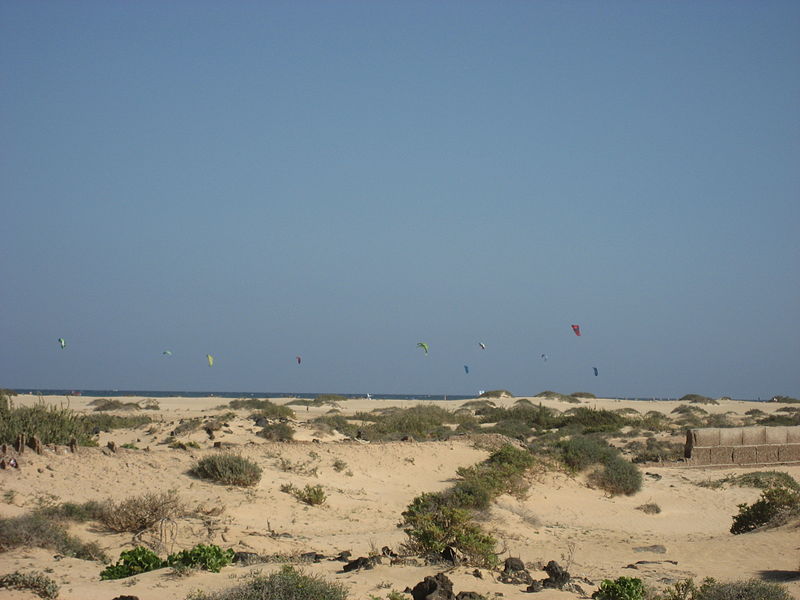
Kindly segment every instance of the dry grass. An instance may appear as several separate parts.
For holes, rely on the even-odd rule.
[[[131,532],[136,533],[146,530],[165,519],[173,519],[186,514],[186,509],[174,490],[161,493],[147,493],[140,496],[132,497],[119,502],[108,502],[103,508],[100,518],[101,523],[110,530],[116,532]]]

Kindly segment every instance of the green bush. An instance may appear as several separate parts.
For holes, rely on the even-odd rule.
[[[556,424],[559,428],[571,426],[579,428],[583,433],[604,432],[616,432],[622,427],[631,423],[627,418],[612,411],[601,409],[597,410],[582,406],[567,410],[559,418]]]
[[[595,399],[596,395],[586,392],[576,392],[571,394],[572,397],[576,398]]]
[[[637,441],[631,442],[626,446],[626,450],[631,451],[634,455],[632,459],[633,463],[672,461],[676,461],[684,457],[685,444],[680,442],[660,441],[653,438],[648,438],[645,443]]]
[[[186,600],[347,600],[348,596],[347,589],[341,584],[328,582],[318,576],[308,575],[287,565],[277,572],[267,575],[256,575],[237,587],[217,592],[208,593],[200,591],[190,595]]]
[[[645,588],[641,579],[622,576],[613,581],[607,579],[603,581],[596,592],[592,596],[593,599],[602,600],[644,600],[645,594]]]
[[[91,430],[86,418],[72,410],[42,403],[29,407],[15,407],[12,402],[4,396],[5,400],[0,406],[0,443],[13,444],[21,433],[27,436],[29,443],[34,435],[44,444],[54,444],[67,445],[73,437],[81,445],[94,445],[90,434]]]
[[[303,489],[297,488],[291,484],[284,484],[281,488],[281,490],[292,495],[300,501],[313,506],[323,504],[327,499],[326,494],[321,485],[312,486],[307,484]]]
[[[57,583],[52,579],[43,574],[37,572],[23,573],[16,571],[12,573],[0,576],[0,588],[19,590],[28,590],[42,598],[48,600],[54,600],[58,598],[60,589]]]
[[[619,452],[603,441],[594,438],[582,436],[577,436],[568,440],[560,442],[557,444],[561,451],[562,455],[562,459],[569,468],[575,471],[581,471],[594,464],[600,463],[604,463],[609,460]]]
[[[294,433],[294,429],[286,423],[279,422],[266,425],[257,435],[271,441],[289,441],[293,440]]]
[[[493,398],[514,397],[508,390],[500,389],[498,390],[492,390],[484,392],[477,397],[481,398]]]
[[[615,457],[605,462],[603,468],[591,475],[591,480],[594,484],[613,495],[623,494],[626,495],[632,495],[641,490],[642,484],[642,475],[637,466],[619,456]]]
[[[151,550],[142,546],[138,546],[130,550],[121,552],[119,561],[115,564],[107,566],[100,574],[101,580],[111,580],[124,578],[158,569],[166,566],[165,560],[163,561]]]
[[[784,487],[772,487],[763,491],[760,498],[753,505],[742,504],[738,505],[739,513],[733,517],[733,523],[730,530],[733,534],[745,533],[766,525],[778,524],[785,519],[800,514],[800,492]]]
[[[233,549],[222,550],[218,545],[210,545],[198,544],[189,550],[185,550],[169,555],[166,561],[167,566],[178,567],[197,568],[217,573],[224,567],[232,563],[234,555]]]
[[[32,513],[10,518],[0,519],[0,552],[22,547],[36,547],[54,550],[66,556],[87,560],[105,560],[105,555],[101,548],[95,543],[84,543],[68,534],[64,525],[41,514]]]
[[[702,395],[696,394],[686,394],[678,400],[684,402],[689,402],[695,404],[702,404],[717,405],[720,403],[716,400]]]
[[[412,552],[424,555],[439,555],[449,545],[460,551],[468,562],[477,566],[490,567],[496,565],[498,560],[494,550],[497,542],[492,536],[486,533],[473,521],[471,512],[465,509],[448,505],[446,500],[442,494],[424,493],[413,501],[402,514],[402,526],[409,539],[405,546]]]
[[[192,470],[193,475],[227,485],[248,486],[256,486],[261,478],[262,470],[257,464],[241,456],[234,454],[218,454],[205,457],[198,462]]]

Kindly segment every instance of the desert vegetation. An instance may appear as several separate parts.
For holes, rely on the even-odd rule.
[[[226,453],[207,456],[202,459],[193,467],[192,472],[195,476],[226,485],[247,486],[254,486],[261,480],[262,470],[255,462],[236,454]]]

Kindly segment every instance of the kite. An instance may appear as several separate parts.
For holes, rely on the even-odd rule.
[[[301,364],[302,360],[301,356],[297,355],[299,356],[296,356],[296,360],[297,364]]]
[[[416,346],[423,349],[425,354],[427,355],[429,351],[429,346],[428,344],[423,342],[419,342]]]
[[[597,367],[593,367],[594,375],[597,376],[598,376],[598,369]]]
[[[161,355],[172,356],[172,351],[168,350],[164,350]]]
[[[573,324],[572,326],[571,324],[572,329],[574,332],[576,336],[581,336],[580,327],[580,325]]]
[[[479,345],[482,350],[485,350],[486,348],[486,347],[485,343],[481,342],[479,342]]]
[[[546,354],[541,354],[541,359],[546,362],[548,359],[548,355]]]
[[[214,358],[212,355],[208,354],[206,355],[208,363],[209,368],[210,367],[212,367],[214,362]]]
[[[464,369],[466,374],[469,374],[469,369],[468,365],[464,365]]]
[[[64,349],[66,345],[65,339],[63,338],[58,338],[58,341],[60,345],[61,349]]]

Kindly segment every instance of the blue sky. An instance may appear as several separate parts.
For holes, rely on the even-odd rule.
[[[736,397],[800,396],[800,5],[796,2],[135,2],[15,2],[0,0],[0,387],[463,394],[504,387],[519,395],[552,390],[626,396],[728,395]],[[428,357],[415,347],[418,340],[431,345]],[[580,339],[570,331],[572,322],[583,326]]]

